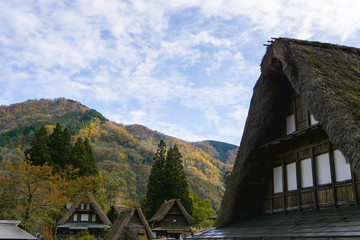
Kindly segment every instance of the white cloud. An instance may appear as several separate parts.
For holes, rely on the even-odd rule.
[[[338,1],[334,0],[304,1],[267,0],[251,1],[244,0],[182,1],[144,1],[140,0],[126,1],[111,0],[39,1],[15,0],[0,2],[0,72],[0,87],[5,90],[0,95],[0,103],[18,102],[30,98],[53,98],[62,96],[83,101],[88,105],[97,106],[112,119],[126,123],[141,123],[155,129],[187,139],[196,139],[212,137],[238,143],[237,131],[242,132],[253,86],[259,74],[259,64],[266,48],[261,45],[271,37],[283,36],[359,45],[360,16],[358,12],[360,2],[353,0]],[[182,111],[196,112],[192,126],[178,117],[170,120],[169,115],[180,114],[164,112],[170,103]]]

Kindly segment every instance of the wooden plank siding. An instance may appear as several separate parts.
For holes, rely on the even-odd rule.
[[[360,194],[360,179],[352,172],[352,179],[341,182],[336,182],[335,173],[335,168],[333,152],[337,148],[327,140],[310,144],[305,148],[291,149],[289,152],[281,153],[275,156],[273,162],[273,167],[282,166],[282,182],[283,192],[273,194],[273,168],[270,168],[269,176],[269,185],[265,194],[264,203],[262,208],[265,213],[284,212],[294,210],[302,211],[301,210],[310,208],[315,209],[326,207],[336,207],[340,205],[355,205],[359,204]],[[330,172],[331,178],[331,183],[319,185],[317,183],[316,168],[315,159],[317,155],[323,154],[324,153],[328,153],[329,157]],[[311,187],[301,188],[301,178],[300,161],[307,158],[311,158],[312,171],[313,175],[313,186]],[[287,191],[287,180],[286,165],[294,162],[296,163],[296,172],[297,178],[296,180],[297,190]]]
[[[293,91],[292,96],[287,115],[294,114],[295,122],[295,132],[287,134],[285,125],[284,128],[283,137],[263,145],[262,150],[265,151],[264,158],[271,159],[272,165],[269,170],[269,177],[268,186],[263,199],[262,210],[267,213],[284,212],[294,210],[300,211],[307,208],[317,209],[325,207],[336,207],[340,205],[358,205],[360,197],[360,179],[351,170],[351,179],[340,182],[336,182],[336,175],[334,154],[334,150],[337,150],[337,146],[329,141],[329,138],[321,128],[317,128],[311,125],[311,115],[307,110],[303,98]],[[312,186],[308,187],[302,188],[302,174],[300,161],[310,159],[312,175]],[[273,169],[280,166],[282,170],[282,192],[274,193],[274,182]],[[296,188],[294,191],[294,179],[290,179],[291,183],[290,192],[288,188],[287,164],[295,163],[296,183]],[[330,173],[323,170],[319,171],[316,166],[322,166],[330,169]],[[324,154],[328,154],[328,163],[324,161]],[[316,176],[319,172],[320,176]],[[308,185],[310,181],[306,181]],[[325,184],[318,184],[320,182]],[[317,158],[320,154],[321,157]],[[293,170],[289,170],[293,173]]]

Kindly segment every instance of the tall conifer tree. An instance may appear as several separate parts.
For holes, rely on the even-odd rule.
[[[42,165],[46,163],[50,164],[48,165],[53,165],[51,158],[51,155],[49,145],[50,140],[46,130],[44,126],[43,125],[35,136],[35,138],[31,143],[31,148],[24,151],[26,160],[30,160],[33,165]]]
[[[157,151],[153,159],[153,166],[152,166],[147,186],[147,192],[142,202],[142,207],[147,218],[151,218],[155,213],[159,207],[166,199],[166,191],[164,190],[165,178],[164,173],[166,157],[166,145],[164,141],[160,140]]]
[[[63,168],[69,165],[73,165],[74,167],[79,169],[79,176],[98,176],[98,168],[95,157],[88,139],[83,140],[79,137],[74,146],[71,143],[71,136],[67,128],[63,130],[58,122],[53,132],[49,137],[44,126],[40,128],[39,132],[36,135],[34,140],[32,141],[30,149],[25,150],[25,158],[31,161],[33,165],[42,165],[46,163],[49,165],[54,166],[54,172],[58,173],[63,170]]]
[[[155,155],[153,165],[151,170],[147,187],[148,189],[145,197],[142,203],[142,208],[143,208],[147,218],[151,218],[155,213],[164,201],[172,199],[181,199],[182,204],[191,215],[192,213],[192,201],[189,194],[189,188],[181,158],[182,157],[177,146],[170,147],[166,155],[166,147],[165,143],[162,139],[157,147],[159,147]]]
[[[74,146],[72,153],[71,163],[75,168],[79,168],[79,175],[82,176],[90,176],[90,175],[94,176],[98,175],[98,168],[96,162],[96,160],[94,156],[89,142],[88,139],[82,140],[82,138],[78,138]]]
[[[172,147],[170,147],[167,153],[165,168],[165,189],[167,189],[167,200],[174,199],[181,199],[182,204],[189,213],[192,215],[193,207],[192,201],[190,197],[189,184],[188,184],[183,164],[182,160],[182,156],[176,144]]]
[[[57,172],[61,170],[62,168],[70,163],[71,159],[72,146],[71,141],[71,136],[67,128],[63,129],[62,131],[61,126],[58,122],[53,132],[50,136],[50,141],[49,145],[51,153],[51,158],[54,165],[54,169],[56,173]]]

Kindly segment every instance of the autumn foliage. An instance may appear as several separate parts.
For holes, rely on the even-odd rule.
[[[63,172],[54,174],[52,166],[47,165],[35,166],[28,160],[23,160],[16,166],[9,164],[2,164],[1,168],[0,183],[0,204],[1,216],[10,219],[20,219],[24,225],[25,229],[31,232],[40,232],[46,226],[54,227],[56,224],[56,219],[63,214],[65,204],[69,203],[74,196],[80,192],[92,191],[95,180],[91,177],[77,177],[77,170],[70,168],[64,170]]]

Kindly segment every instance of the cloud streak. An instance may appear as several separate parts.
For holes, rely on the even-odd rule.
[[[262,45],[271,37],[282,36],[330,42],[355,46],[359,46],[360,16],[358,12],[360,2],[347,0],[341,1],[330,0],[308,1],[262,0],[258,1],[219,0],[209,1],[135,1],[101,0],[47,1],[16,0],[0,2],[0,81],[0,105],[20,102],[30,98],[54,98],[62,96],[76,100],[105,114],[108,118],[123,123],[137,123],[186,140],[214,139],[239,144],[254,84],[259,74],[259,64],[265,51]]]

